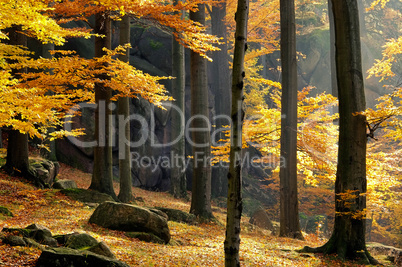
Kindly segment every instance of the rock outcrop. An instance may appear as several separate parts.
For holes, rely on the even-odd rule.
[[[75,233],[53,236],[49,229],[41,225],[33,224],[23,228],[3,228],[2,233],[2,242],[12,246],[22,246],[35,247],[43,251],[42,252],[37,262],[37,267],[56,267],[87,266],[122,267],[128,267],[128,265],[120,261],[116,260],[115,256],[107,245],[103,242],[99,242],[93,237],[85,233]]]
[[[101,203],[95,210],[89,220],[89,223],[93,223],[106,228],[116,230],[130,232],[143,232],[150,233],[162,239],[167,244],[170,240],[170,233],[167,222],[167,219],[151,209],[133,205],[114,202],[106,201],[108,202]]]

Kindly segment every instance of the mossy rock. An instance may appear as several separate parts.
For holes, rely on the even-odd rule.
[[[81,233],[83,234],[74,234],[70,236],[67,240],[65,244],[66,247],[74,249],[86,249],[97,245],[98,243],[98,241],[93,237],[85,233]]]
[[[162,244],[165,244],[165,241],[155,235],[150,233],[140,232],[125,232],[126,236],[133,238],[136,238],[142,241],[146,242]]]
[[[168,220],[172,221],[185,223],[190,224],[195,224],[196,222],[196,216],[194,215],[180,210],[168,208],[158,207],[154,208],[163,212],[168,215]]]
[[[71,188],[69,189],[62,189],[60,192],[69,197],[75,200],[86,203],[86,202],[93,203],[102,203],[106,201],[114,201],[112,197],[111,196],[104,193],[101,193],[97,191],[93,190],[89,190],[78,188]]]
[[[9,233],[23,237],[30,237],[32,232],[32,230],[30,229],[14,228],[3,228],[2,232]]]
[[[26,246],[35,248],[39,249],[43,251],[45,248],[45,246],[30,238],[23,238],[24,242],[25,240]]]
[[[78,266],[83,267],[87,266],[118,267],[130,267],[127,264],[120,261],[96,254],[92,252],[88,251],[83,251],[62,247],[57,248],[53,248],[43,251],[37,262],[36,267],[55,267]]]
[[[24,237],[19,236],[12,235],[5,237],[2,241],[6,244],[7,244],[11,246],[25,246],[27,245],[23,238]]]
[[[97,254],[103,256],[113,259],[116,259],[115,255],[113,253],[109,247],[104,242],[100,242],[94,246],[91,247],[87,249],[89,251]]]

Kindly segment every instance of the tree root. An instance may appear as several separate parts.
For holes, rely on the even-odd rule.
[[[301,253],[322,253],[325,255],[333,254],[337,254],[337,258],[343,261],[348,260],[353,260],[357,261],[358,264],[369,265],[380,265],[380,263],[373,257],[370,254],[366,249],[363,251],[357,252],[353,254],[352,253],[353,257],[350,255],[347,256],[345,252],[342,248],[336,248],[333,244],[332,242],[328,241],[326,244],[320,247],[313,248],[313,247],[306,246],[299,250],[296,250],[296,252]]]

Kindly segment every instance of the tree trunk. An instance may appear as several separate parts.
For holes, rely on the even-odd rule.
[[[129,203],[134,199],[132,191],[132,183],[130,155],[130,147],[129,143],[131,139],[130,136],[130,121],[124,121],[130,116],[129,105],[130,97],[122,97],[118,99],[118,107],[117,114],[118,112],[119,132],[119,169],[120,189],[118,197],[119,200],[125,203]],[[130,42],[130,16],[125,15],[120,22],[120,45],[124,45]],[[119,60],[125,62],[129,62],[129,48],[127,48],[127,52],[123,55],[119,55]]]
[[[280,0],[280,16],[281,38],[280,44],[281,48],[282,78],[281,117],[281,144],[280,153],[285,163],[280,168],[280,236],[300,239],[304,239],[300,229],[298,204],[297,181],[297,71],[296,48],[295,8],[293,0]]]
[[[16,130],[9,130],[8,133],[8,143],[6,161],[4,168],[8,173],[15,175],[19,175],[23,176],[28,177],[29,164],[28,153],[28,135],[20,132]],[[21,26],[13,26],[9,32],[9,45],[16,45],[27,46],[27,37],[19,32],[22,32]],[[27,71],[24,69],[19,70],[13,70],[12,73],[15,78],[19,78],[18,71],[19,73]]]
[[[175,100],[174,104],[177,109],[173,109],[171,122],[172,126],[172,131],[171,135],[174,142],[171,149],[171,152],[174,158],[179,159],[172,163],[171,174],[171,186],[170,191],[173,196],[177,198],[187,198],[187,185],[185,163],[186,158],[185,149],[185,138],[184,134],[185,124],[185,58],[184,47],[177,41],[173,37],[172,44],[172,76],[176,78],[172,82],[172,96]]]
[[[111,127],[109,119],[111,114],[110,106],[112,93],[110,88],[105,87],[102,83],[95,83],[95,100],[97,107],[95,111],[95,139],[97,144],[94,148],[94,165],[92,179],[90,189],[111,195],[115,199],[117,199],[113,188],[112,175],[112,142]],[[111,29],[110,18],[107,13],[95,14],[95,33],[105,36],[103,37],[95,37],[95,57],[102,57],[104,54],[103,48],[111,49]],[[101,79],[108,79],[107,75],[99,75]],[[99,66],[100,69],[105,66]]]
[[[331,80],[331,94],[336,97],[338,97],[338,93],[336,76],[336,69],[335,48],[335,39],[334,18],[332,10],[332,2],[329,0],[328,3],[328,10],[329,10],[328,14],[329,20],[330,40],[330,60]],[[334,106],[334,111],[338,112],[337,109],[339,108],[335,107]]]
[[[190,212],[204,220],[209,220],[213,217],[211,209],[211,167],[210,163],[211,151],[209,112],[207,74],[207,66],[206,59],[192,51],[190,57],[191,67],[191,128],[193,151],[193,166],[192,189],[192,196]],[[205,25],[205,4],[200,4],[198,12],[190,12],[190,19]]]
[[[224,133],[227,128],[222,127],[231,123],[228,119],[231,111],[230,105],[231,101],[230,83],[231,79],[230,74],[229,59],[226,32],[227,34],[227,28],[225,23],[226,11],[226,1],[222,1],[217,5],[212,7],[211,22],[211,33],[214,35],[222,38],[222,44],[219,45],[220,51],[214,51],[211,56],[213,62],[210,63],[212,80],[211,83],[211,89],[215,97],[215,115],[216,117],[213,123],[215,127],[212,138],[213,146],[218,145],[218,141],[225,138]],[[212,167],[212,176],[211,180],[212,186],[212,197],[227,196],[227,178],[228,168],[219,164]]]
[[[302,251],[322,252],[326,254],[337,254],[339,258],[344,259],[359,260],[361,264],[378,263],[371,257],[366,248],[365,239],[365,215],[366,201],[365,194],[367,189],[366,170],[366,144],[367,140],[366,129],[366,116],[356,114],[365,110],[365,100],[361,58],[358,9],[356,0],[331,0],[334,15],[336,44],[336,65],[339,100],[339,143],[337,171],[335,185],[335,221],[334,230],[330,239],[324,246],[314,249],[306,248]]]
[[[247,27],[249,7],[249,0],[238,0],[237,12],[235,16],[236,24],[235,43],[233,63],[232,92],[232,101],[231,116],[232,120],[231,135],[231,142],[229,158],[228,188],[227,207],[227,214],[226,235],[224,243],[225,263],[225,267],[240,266],[239,254],[240,242],[240,225],[242,210],[242,197],[241,193],[242,179],[241,163],[242,139],[242,128],[244,116],[244,111],[242,107],[243,101],[243,80],[245,76],[244,65],[244,58],[247,47]]]
[[[57,161],[56,150],[56,141],[54,140],[51,141],[49,140],[45,142],[49,146],[49,151],[45,149],[43,149],[43,153],[44,157],[51,161]],[[50,51],[53,51],[55,46],[51,43],[46,43],[48,44],[42,44],[42,48],[41,55],[44,58],[52,58],[52,55]],[[54,129],[53,127],[49,127],[48,132],[49,136],[53,131],[54,133]],[[48,94],[53,94],[55,93],[50,91]],[[48,72],[52,72],[52,70],[48,70]]]

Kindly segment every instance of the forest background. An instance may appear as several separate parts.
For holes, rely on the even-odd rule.
[[[399,155],[400,151],[399,104],[400,75],[401,71],[398,56],[400,52],[400,3],[396,1],[383,2],[372,5],[371,1],[361,1],[361,30],[364,65],[367,71],[366,90],[368,109],[369,135],[373,137],[369,142],[367,158],[368,198],[369,240],[401,246],[401,184]],[[336,165],[337,137],[336,91],[332,91],[329,40],[327,1],[298,1],[297,6],[299,77],[298,172],[300,209],[302,218],[314,217],[317,226],[333,218],[334,202],[333,194]],[[251,214],[260,206],[267,210],[274,221],[279,215],[278,169],[270,163],[279,162],[280,104],[280,66],[278,50],[278,2],[265,1],[251,6],[249,28],[249,52],[246,57],[247,76],[245,82],[246,87],[245,102],[246,111],[244,133],[245,142],[244,147],[269,163],[263,171],[245,168],[245,185],[264,193],[245,194],[245,212]],[[45,95],[45,90],[37,86],[38,94],[32,94],[33,85],[24,92],[18,86],[15,91],[2,89],[2,124],[29,134],[46,139],[48,125],[61,124],[64,114],[60,110],[69,110],[75,103],[92,98],[90,91],[73,91],[67,98],[75,101],[66,101],[66,94]],[[170,55],[163,57],[161,51],[166,52],[164,40],[170,38],[154,27],[153,23],[138,20],[139,25],[132,25],[133,36],[138,36],[134,43],[139,45],[144,38],[152,50],[147,54],[132,43],[131,59],[139,59],[133,65],[154,75],[169,76],[172,68],[168,66],[161,73],[159,64],[169,65]],[[69,40],[64,48],[71,49],[79,44],[78,54],[82,56],[79,63],[77,57],[59,57],[59,65],[51,65],[41,58],[31,62],[25,59],[18,59],[25,67],[36,68],[40,62],[42,69],[53,69],[57,74],[58,66],[71,66],[65,73],[69,73],[80,64],[87,58],[92,58],[93,49],[83,39]],[[168,177],[161,168],[156,182],[149,184],[141,178],[141,174],[134,175],[134,184],[150,189],[167,189]],[[210,102],[211,116],[218,113],[219,106],[223,104],[213,86],[212,78],[210,94],[216,99]],[[232,18],[235,10],[234,3],[228,2],[227,26],[229,31],[226,36],[231,36],[234,28]],[[229,148],[224,145],[217,145],[214,152],[217,160],[225,161]],[[27,54],[26,50],[17,50],[3,55],[3,66],[7,71],[12,68],[6,66],[5,59],[18,57]],[[170,128],[157,126],[154,132],[163,143]],[[3,71],[2,87],[11,88],[16,81],[8,79],[11,72]],[[160,124],[170,125],[169,112],[163,111],[158,118]],[[88,31],[56,32],[66,36],[73,35],[90,37]],[[41,101],[47,103],[54,101],[53,105],[38,105],[42,110],[34,110],[29,103]],[[212,193],[216,199],[225,196],[225,188]],[[60,46],[63,42],[50,36],[42,36],[44,40],[53,41]],[[170,150],[164,147],[154,154],[168,154]],[[33,76],[28,75],[22,79],[32,85]],[[50,134],[56,138],[68,133],[61,131]],[[111,62],[114,54],[110,52],[103,60]],[[58,159],[67,149],[62,147],[57,153]],[[168,98],[162,96],[155,99],[156,104]],[[59,84],[46,85],[56,87],[67,82],[61,79]],[[15,114],[22,114],[22,120],[15,119]],[[228,52],[233,47],[228,37]],[[90,126],[85,124],[90,141]],[[169,82],[164,83],[169,92]],[[140,102],[144,109],[150,107]],[[119,84],[117,74],[114,83]],[[270,196],[261,199],[261,194]],[[30,114],[25,114],[25,110],[30,110]],[[158,62],[162,57],[166,61]],[[330,232],[329,228],[321,232]],[[38,44],[30,46],[38,48]],[[58,112],[50,111],[57,108]],[[187,177],[192,175],[190,170]],[[141,150],[149,148],[144,146]]]

